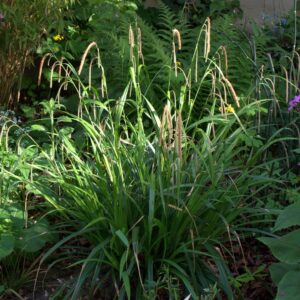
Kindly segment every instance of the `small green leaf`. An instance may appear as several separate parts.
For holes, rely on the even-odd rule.
[[[298,201],[291,205],[290,205],[283,210],[280,214],[276,221],[275,225],[274,230],[275,231],[281,230],[292,226],[299,225],[300,225],[300,201]]]
[[[266,245],[271,249],[273,255],[279,260],[288,264],[295,264],[300,263],[300,229],[299,229],[278,238],[275,238],[265,237],[257,239],[259,240]]]
[[[120,276],[122,275],[124,271],[123,272],[126,263],[127,261],[128,255],[128,251],[125,251],[122,256],[120,262],[119,272]]]
[[[58,122],[71,123],[72,121],[72,119],[70,117],[66,116],[60,116],[57,120]]]
[[[41,131],[46,132],[47,130],[43,125],[33,124],[32,126],[31,124],[31,129],[37,131]]]
[[[14,230],[18,230],[21,228],[23,228],[24,222],[24,213],[22,209],[23,208],[18,208],[16,205],[12,204],[9,205],[11,206],[4,206],[1,208],[0,209],[0,224],[3,224],[6,220],[6,223],[10,223],[12,227]]]
[[[294,300],[299,299],[300,291],[300,271],[291,271],[287,273],[286,273],[280,282],[278,288],[277,294],[275,300]]]
[[[124,234],[121,230],[117,230],[119,231],[116,231],[116,234],[119,238],[124,244],[128,249],[129,245],[129,242]]]
[[[22,174],[23,178],[27,179],[28,178],[30,173],[30,169],[29,166],[28,166],[24,164],[20,164],[19,167],[19,172]]]
[[[130,66],[129,71],[131,78],[134,88],[134,89],[138,89],[137,88],[136,76],[135,71],[133,67],[131,67]]]
[[[5,286],[4,285],[0,285],[0,296],[4,291],[5,293]]]
[[[65,128],[61,128],[59,131],[59,135],[62,136],[69,136],[74,132],[74,128],[70,127],[63,127]]]
[[[10,234],[5,233],[0,236],[0,260],[11,254],[13,251],[15,243],[15,238]]]
[[[26,105],[21,105],[21,109],[26,117],[27,118],[32,118],[34,114],[36,111],[34,107]]]
[[[122,274],[122,278],[123,282],[126,292],[126,293],[128,297],[128,299],[131,299],[131,293],[130,282],[129,277],[127,272],[123,272]]]
[[[138,7],[136,4],[136,3],[130,1],[130,2],[125,3],[127,9],[135,11],[137,11]]]
[[[17,242],[17,247],[21,250],[27,252],[35,252],[41,249],[46,243],[47,242],[52,240],[52,236],[49,231],[47,222],[45,221],[39,221],[39,222],[28,228],[23,230],[21,233]]]
[[[273,263],[269,268],[271,276],[273,282],[278,286],[280,282],[285,275],[287,273],[290,271],[299,271],[300,273],[300,266],[299,264],[293,265],[288,264],[279,262],[280,263]]]

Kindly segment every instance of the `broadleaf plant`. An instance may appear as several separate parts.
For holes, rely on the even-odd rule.
[[[271,278],[278,287],[276,298],[276,300],[286,299],[289,300],[297,299],[300,293],[300,229],[291,229],[300,226],[300,208],[299,201],[298,201],[288,206],[279,214],[274,227],[274,233],[283,231],[285,234],[274,237],[265,237],[259,238],[260,241],[269,247],[272,253],[280,262],[272,264],[270,268]],[[286,233],[287,229],[290,232]]]

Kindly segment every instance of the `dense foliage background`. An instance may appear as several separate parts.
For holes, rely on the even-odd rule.
[[[299,293],[299,219],[300,134],[299,121],[300,99],[299,92],[300,60],[298,43],[299,37],[299,20],[296,11],[278,21],[275,26],[252,24],[251,31],[239,25],[242,14],[238,1],[156,1],[152,7],[146,7],[142,1],[101,1],[97,0],[65,1],[12,1],[0,2],[0,299],[24,299],[29,297],[59,299],[275,299],[294,299]]]

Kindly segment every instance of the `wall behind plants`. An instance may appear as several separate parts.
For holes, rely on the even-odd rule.
[[[294,0],[223,0],[192,0],[188,1],[184,0],[167,0],[165,1],[172,9],[185,7],[188,12],[193,12],[195,18],[201,16],[220,14],[231,12],[233,12],[239,7],[243,12],[243,22],[248,23],[251,19],[260,24],[266,22],[275,24],[282,17],[288,14],[294,7]],[[159,0],[144,0],[144,8],[151,8],[159,6]]]
[[[250,19],[254,19],[256,22],[261,23],[265,21],[270,21],[274,22],[285,15],[291,10],[293,9],[294,0],[251,0],[252,1],[246,0],[240,0],[240,6],[244,13],[245,22],[249,21]]]
[[[234,12],[236,8],[240,6],[239,0],[192,0],[188,1],[182,0],[164,0],[163,2],[169,6],[172,10],[179,11],[183,10],[195,23],[200,24],[202,23],[204,19],[208,16],[217,15],[221,15],[221,14]],[[151,8],[158,8],[161,2],[160,0],[144,0],[144,9]]]

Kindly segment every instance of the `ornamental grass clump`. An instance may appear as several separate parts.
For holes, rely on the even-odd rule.
[[[249,113],[263,112],[262,106],[267,100],[248,102],[238,97],[233,86],[222,70],[222,62],[208,52],[210,48],[208,35],[210,26],[209,19],[200,33],[188,68],[177,67],[176,60],[171,59],[161,68],[169,70],[170,75],[162,85],[168,88],[162,92],[161,106],[156,108],[148,98],[149,86],[142,85],[148,74],[145,66],[141,64],[141,46],[132,42],[128,84],[116,99],[111,99],[97,43],[92,42],[84,53],[78,71],[64,59],[53,66],[61,69],[60,86],[56,99],[41,103],[45,114],[41,120],[49,127],[35,124],[33,130],[39,131],[42,136],[43,146],[38,141],[31,138],[31,147],[38,154],[34,159],[25,162],[30,171],[30,177],[26,178],[13,174],[8,174],[23,182],[27,193],[45,200],[47,206],[54,214],[56,223],[61,222],[61,241],[47,250],[41,261],[40,267],[60,248],[59,258],[51,262],[51,266],[65,262],[71,268],[81,267],[77,275],[58,291],[67,299],[78,299],[83,292],[85,284],[89,284],[89,297],[93,298],[106,288],[111,291],[110,298],[127,299],[154,299],[158,297],[174,299],[209,297],[211,291],[232,300],[234,296],[230,283],[231,273],[225,260],[231,253],[231,243],[239,243],[238,233],[245,227],[251,214],[256,213],[255,218],[260,218],[253,204],[265,189],[278,182],[270,178],[268,164],[261,159],[269,147],[278,142],[276,134],[262,144],[257,136],[253,135],[253,123],[249,118]],[[70,91],[77,91],[78,105],[78,115],[64,111],[61,90],[67,86]],[[131,41],[142,33],[131,28],[130,33]],[[31,135],[25,134],[18,144],[18,151],[23,152],[21,140]],[[178,47],[173,48],[172,56],[177,58]],[[76,249],[76,253],[65,250],[81,244]],[[169,79],[176,74],[180,80],[175,82]],[[209,91],[203,99],[202,88]],[[195,119],[194,110],[196,106],[199,113]]]
[[[243,214],[247,215],[247,207],[256,197],[255,193],[249,194],[251,189],[267,187],[271,181],[263,170],[263,166],[252,166],[251,157],[244,157],[244,146],[238,135],[242,130],[238,123],[238,116],[233,115],[227,119],[217,115],[202,120],[202,126],[186,123],[186,117],[170,108],[168,126],[163,126],[161,117],[146,102],[143,110],[142,123],[150,119],[154,130],[148,133],[137,125],[137,120],[129,120],[125,110],[133,108],[134,104],[128,97],[128,88],[115,107],[109,100],[105,103],[94,100],[92,108],[84,103],[84,117],[68,116],[69,120],[79,130],[72,135],[68,128],[55,129],[55,160],[45,153],[31,165],[33,169],[47,171],[34,176],[28,184],[29,191],[44,198],[57,211],[59,218],[73,227],[76,231],[64,239],[61,244],[80,237],[87,239],[88,248],[80,250],[75,265],[81,264],[82,268],[71,289],[65,291],[69,298],[77,299],[85,281],[91,282],[93,292],[100,291],[109,279],[115,292],[119,299],[151,297],[161,293],[169,297],[205,295],[205,289],[215,284],[226,293],[229,299],[233,294],[229,282],[230,272],[223,258],[228,249],[224,242],[233,237]],[[44,260],[55,250],[56,246],[45,255]],[[243,158],[244,163],[231,163]],[[76,141],[77,134],[84,138]],[[212,134],[211,125],[216,122],[214,129]],[[170,137],[166,130],[174,131]]]

